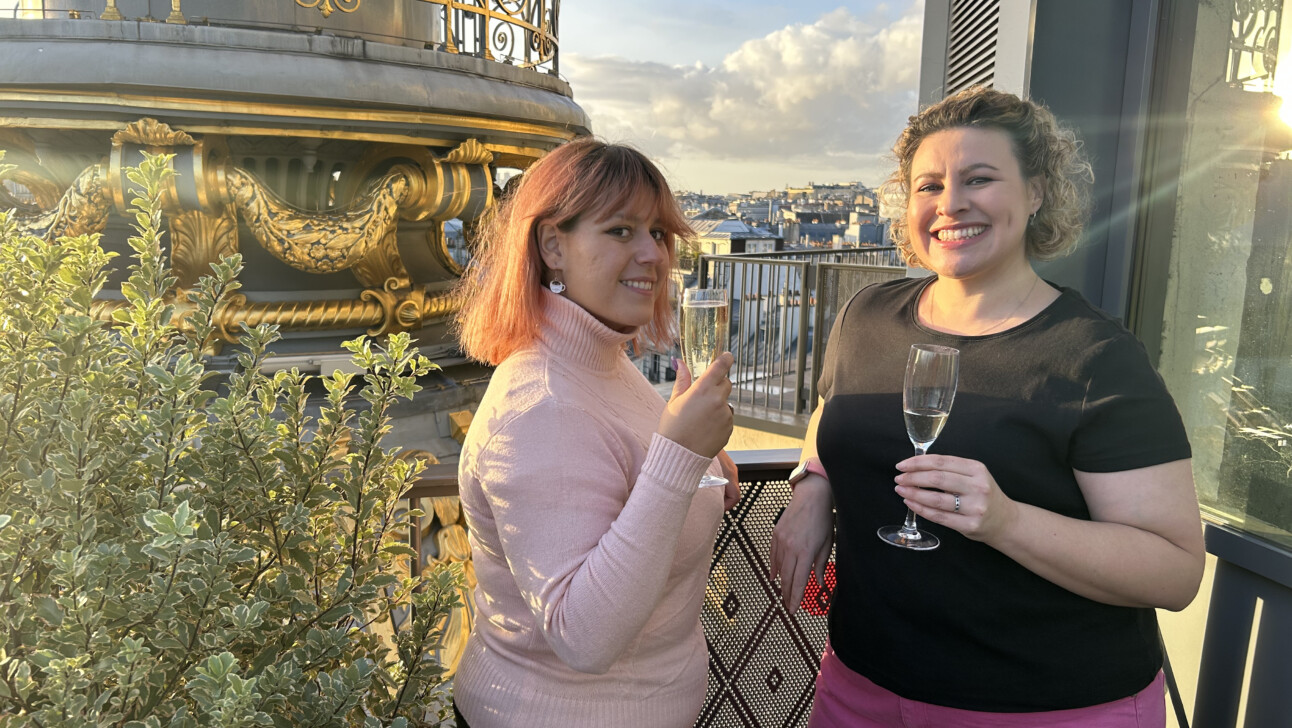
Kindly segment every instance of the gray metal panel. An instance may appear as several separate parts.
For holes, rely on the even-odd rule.
[[[925,7],[919,98],[921,108],[934,103],[949,93],[974,85],[983,84],[1022,95],[1028,94],[1030,74],[1036,0],[928,0]]]
[[[919,104],[921,108],[932,104],[944,97],[945,91],[948,35],[949,31],[951,0],[926,0],[923,29],[919,86]]]
[[[998,24],[996,60],[993,87],[1002,90],[1025,96],[1030,92],[1030,79],[1032,60],[1036,0],[1000,0],[1000,12]]]
[[[1132,214],[1138,186],[1138,160],[1142,158],[1142,113],[1146,104],[1147,80],[1140,76],[1151,55],[1154,20],[1146,0],[1091,0],[1078,4],[1046,0],[1037,5],[1030,97],[1049,106],[1064,123],[1076,128],[1094,168],[1093,208],[1085,235],[1075,252],[1069,257],[1037,266],[1047,279],[1079,290],[1093,303],[1116,317],[1124,317],[1134,225]],[[1136,67],[1132,69],[1132,48]]]

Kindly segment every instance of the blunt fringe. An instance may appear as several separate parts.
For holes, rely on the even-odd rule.
[[[564,232],[573,229],[585,215],[596,215],[603,210],[626,206],[642,196],[651,201],[666,238],[670,269],[675,268],[677,239],[689,239],[693,234],[662,173],[645,155],[629,146],[583,137],[559,146],[526,170],[483,229],[476,256],[457,286],[456,297],[459,307],[453,326],[463,351],[474,360],[497,366],[511,354],[535,342],[544,324],[542,298],[544,267],[539,250],[537,232],[539,225],[549,222]],[[677,339],[676,319],[666,294],[656,299],[654,318],[638,331],[635,344],[666,351]]]
[[[899,166],[880,187],[880,198],[891,221],[890,236],[909,266],[923,267],[912,251],[906,217],[913,157],[923,141],[937,132],[958,128],[996,129],[1008,135],[1025,179],[1042,178],[1044,198],[1034,220],[1027,228],[1025,243],[1028,258],[1035,260],[1050,260],[1069,254],[1079,240],[1090,206],[1089,190],[1093,180],[1093,171],[1074,132],[1061,124],[1046,107],[1015,95],[981,86],[976,86],[955,93],[913,115],[892,149]]]

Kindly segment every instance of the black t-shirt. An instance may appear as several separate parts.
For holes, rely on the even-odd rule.
[[[1111,606],[1079,596],[1031,572],[998,551],[939,525],[920,521],[943,541],[939,549],[919,553],[886,545],[874,533],[880,526],[901,524],[906,508],[894,490],[895,464],[914,453],[903,422],[901,395],[909,345],[919,343],[953,346],[961,351],[958,390],[949,419],[930,452],[970,458],[985,464],[1007,497],[1086,521],[1091,517],[1072,471],[1117,472],[1184,459],[1192,455],[1178,411],[1140,343],[1127,330],[1068,288],[1040,314],[1018,327],[984,336],[960,336],[933,331],[917,323],[916,301],[930,279],[901,279],[860,290],[834,322],[819,385],[826,402],[818,430],[818,452],[829,477],[837,509],[836,586],[829,618],[831,644],[844,665],[905,698],[951,707],[992,712],[1026,712],[1084,707],[1123,698],[1148,686],[1162,665],[1154,610]]]

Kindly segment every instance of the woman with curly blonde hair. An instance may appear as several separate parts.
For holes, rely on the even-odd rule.
[[[812,573],[821,581],[833,545],[836,555],[829,644],[823,657],[810,727],[872,726],[1164,726],[1166,719],[1155,608],[1182,609],[1195,597],[1205,560],[1187,438],[1173,402],[1134,335],[1075,291],[1043,281],[1031,263],[1068,253],[1079,238],[1091,175],[1075,138],[1047,109],[1029,100],[984,87],[956,93],[913,116],[894,147],[899,167],[883,190],[893,214],[892,237],[910,263],[935,274],[870,286],[857,294],[835,320],[820,378],[823,403],[813,414],[791,504],[777,524],[770,557],[788,607],[795,608]],[[952,412],[930,454],[912,456],[902,414],[903,372],[912,344],[936,344],[960,350],[959,385]],[[900,520],[908,507],[941,543],[934,551],[892,547],[922,547],[916,534],[897,544],[876,537],[877,528]]]

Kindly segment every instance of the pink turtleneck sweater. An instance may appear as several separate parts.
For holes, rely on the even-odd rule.
[[[478,584],[474,592],[477,619],[455,679],[455,702],[472,728],[672,728],[692,725],[703,705],[707,682],[707,652],[699,619],[710,558],[723,507],[722,488],[697,489],[698,480],[711,461],[655,433],[665,403],[627,358],[623,347],[632,335],[614,332],[568,299],[544,291],[547,322],[538,343],[509,357],[496,370],[463,446],[459,476]]]

